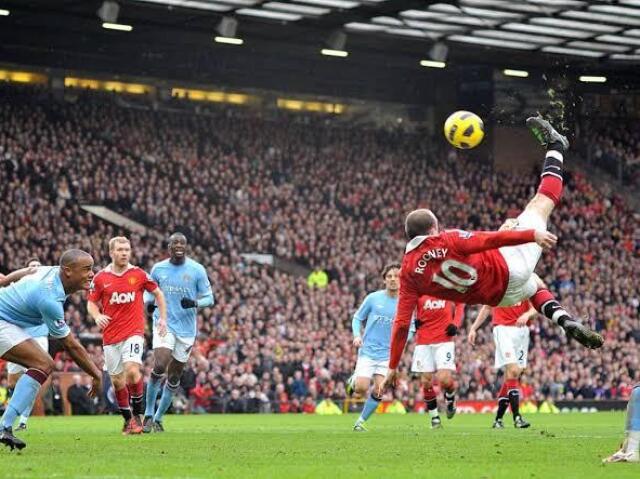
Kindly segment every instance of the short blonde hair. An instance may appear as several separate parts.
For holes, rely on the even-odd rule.
[[[109,250],[110,252],[114,251],[117,243],[126,243],[130,245],[130,240],[127,238],[123,236],[117,236],[110,239],[108,244],[109,246]]]

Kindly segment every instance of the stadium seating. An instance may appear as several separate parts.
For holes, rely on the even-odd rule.
[[[350,327],[350,317],[367,292],[381,287],[379,273],[386,262],[400,260],[403,251],[402,218],[415,205],[430,205],[448,228],[494,229],[524,206],[538,182],[538,171],[517,175],[495,174],[489,165],[470,161],[421,133],[373,130],[320,117],[274,113],[270,116],[241,108],[199,108],[178,100],[160,104],[101,93],[67,91],[65,101],[34,87],[0,86],[0,218],[0,272],[22,267],[34,255],[46,263],[55,262],[63,249],[74,246],[91,251],[100,267],[108,263],[106,243],[115,233],[126,233],[83,211],[78,203],[102,204],[164,233],[182,230],[190,239],[192,255],[208,268],[217,304],[200,312],[198,350],[183,378],[184,393],[196,411],[302,411],[307,398],[345,398],[344,383],[356,362]],[[525,396],[561,398],[626,397],[628,385],[639,378],[636,350],[640,337],[640,290],[635,278],[640,264],[640,225],[621,197],[600,193],[583,174],[569,175],[562,205],[552,218],[552,230],[560,235],[558,248],[545,254],[537,271],[571,311],[584,316],[608,339],[602,351],[592,352],[567,342],[544,318],[531,325],[533,342],[524,382],[531,386]],[[491,328],[487,325],[479,336],[479,346],[472,350],[461,335],[456,341],[461,397],[472,399],[494,398],[498,381],[493,366]],[[325,288],[308,288],[305,279],[244,260],[242,253],[266,253],[327,271],[332,282]],[[132,239],[136,263],[148,269],[167,254],[160,239],[128,234]],[[74,331],[89,339],[100,332],[87,318],[84,301],[78,294],[68,304],[67,317]],[[406,401],[417,393],[417,383],[407,379],[400,390]],[[605,153],[611,145],[607,131],[598,139]],[[73,370],[73,366],[59,355],[57,370]],[[91,348],[98,362],[103,360],[100,346]],[[477,307],[467,307],[467,322],[474,317]],[[637,143],[629,161],[637,158]]]

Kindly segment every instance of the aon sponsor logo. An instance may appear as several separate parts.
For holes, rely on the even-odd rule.
[[[444,309],[446,305],[446,301],[444,300],[426,300],[423,306],[423,309],[427,310]]]
[[[135,300],[135,292],[131,292],[123,293],[113,292],[109,304],[121,304],[130,303]]]

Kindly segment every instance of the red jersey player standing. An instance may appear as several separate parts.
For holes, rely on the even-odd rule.
[[[450,420],[455,414],[455,392],[456,388],[454,373],[456,369],[455,358],[455,345],[453,338],[457,333],[463,318],[464,305],[426,295],[419,298],[416,314],[416,346],[414,351],[411,369],[413,373],[421,373],[421,380],[424,398],[431,421],[431,428],[438,428],[442,427],[438,411],[436,394],[433,385],[434,373],[443,391],[447,407],[447,416]]]
[[[131,250],[130,241],[124,237],[115,237],[109,240],[109,252],[112,263],[96,274],[93,280],[88,298],[88,313],[103,331],[103,343],[106,369],[113,384],[118,405],[125,421],[123,434],[138,434],[142,432],[141,416],[144,412],[143,397],[143,380],[141,368],[144,345],[144,319],[143,292],[147,291],[154,295],[160,314],[158,329],[161,335],[166,334],[166,306],[164,296],[156,283],[140,268],[130,264]]]
[[[528,324],[538,313],[527,299],[513,306],[498,308],[492,308],[486,305],[482,307],[476,319],[470,328],[468,338],[470,344],[475,345],[477,333],[479,328],[490,314],[492,315],[493,333],[495,348],[495,365],[496,369],[504,368],[504,381],[498,394],[498,408],[493,428],[498,429],[504,429],[503,417],[510,404],[514,421],[515,428],[527,428],[531,425],[521,417],[519,410],[519,377],[527,365],[527,361],[530,337]]]
[[[567,335],[589,348],[600,348],[603,343],[603,338],[571,317],[561,306],[534,271],[543,249],[555,246],[557,237],[547,231],[547,222],[556,204],[560,201],[563,185],[563,154],[569,145],[568,140],[557,132],[547,121],[539,117],[527,118],[527,125],[539,142],[547,148],[540,185],[536,194],[517,218],[517,229],[497,232],[470,232],[458,230],[440,231],[437,217],[428,209],[413,210],[405,219],[405,232],[409,240],[405,252],[401,268],[399,299],[392,335],[389,369],[384,386],[396,383],[397,368],[406,340],[412,315],[419,297],[426,294],[460,303],[496,306],[510,306],[528,298],[539,312],[563,328]]]

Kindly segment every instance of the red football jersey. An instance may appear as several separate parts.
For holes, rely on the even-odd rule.
[[[531,308],[531,304],[529,300],[525,300],[510,307],[498,307],[492,308],[492,325],[496,325],[515,326],[518,318],[527,312]]]
[[[144,335],[144,310],[143,297],[144,291],[153,292],[158,286],[145,271],[138,267],[131,265],[122,273],[118,274],[114,273],[110,264],[94,276],[88,299],[101,305],[103,314],[112,318],[103,332],[103,345],[119,343],[134,335]]]
[[[449,324],[454,324],[459,327],[462,321],[464,310],[464,305],[453,303],[453,302],[424,295],[419,298],[416,314],[416,344],[421,345],[435,344],[445,342],[452,341],[452,338],[446,334],[446,329]]]
[[[396,369],[405,344],[412,315],[417,306],[418,298],[423,295],[428,295],[458,303],[498,305],[507,290],[509,275],[508,267],[498,248],[534,242],[535,229],[491,232],[470,232],[458,230],[449,230],[433,236],[419,236],[410,241],[407,245],[401,268],[399,298],[392,334],[390,368]]]

